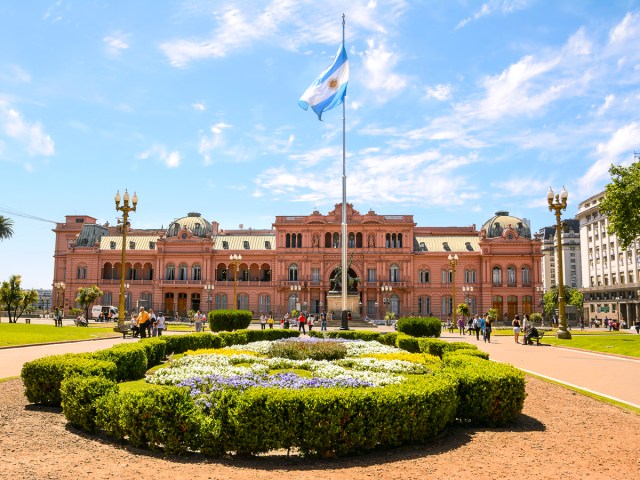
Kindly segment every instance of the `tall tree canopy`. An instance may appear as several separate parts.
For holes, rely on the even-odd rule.
[[[10,219],[1,215],[0,216],[0,240],[4,240],[5,238],[9,238],[13,236],[13,221]]]
[[[103,293],[96,284],[89,287],[82,287],[78,288],[77,294],[76,301],[85,311],[85,318],[89,321],[89,308],[94,302],[97,298],[102,296]]]
[[[21,285],[21,275],[12,275],[8,281],[3,282],[0,288],[0,304],[7,310],[10,323],[16,323],[19,318],[27,307],[37,302],[38,298],[38,293],[34,290],[22,290]]]
[[[626,249],[635,243],[640,235],[640,162],[635,162],[626,167],[612,165],[609,170],[613,180],[605,187],[605,198],[600,204],[600,209],[602,213],[607,215],[609,224],[608,229],[609,234],[615,234],[622,249]]]

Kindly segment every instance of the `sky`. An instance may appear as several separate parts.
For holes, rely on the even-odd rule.
[[[0,1],[0,214],[13,220],[13,237],[0,242],[0,282],[20,273],[25,288],[50,288],[53,274],[54,222],[63,222],[66,215],[89,215],[114,225],[118,216],[112,199],[117,191],[138,192],[138,210],[130,216],[133,228],[159,228],[195,210],[224,228],[271,228],[276,216],[330,212],[342,197],[342,107],[324,113],[323,121],[298,106],[298,98],[333,59],[342,39],[342,17],[345,13],[345,45],[351,68],[346,100],[346,153],[347,201],[360,211],[391,215],[412,214],[418,226],[480,226],[500,209],[530,220],[533,231],[555,222],[545,200],[549,187],[570,192],[566,217],[574,217],[579,202],[605,188],[610,164],[629,164],[640,147],[640,0],[513,0],[267,1],[139,0],[134,2],[43,0],[28,2]]]

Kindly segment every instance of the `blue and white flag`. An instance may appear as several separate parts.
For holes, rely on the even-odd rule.
[[[346,93],[349,76],[349,64],[345,49],[342,43],[331,66],[323,72],[318,77],[304,93],[300,98],[298,103],[305,111],[310,106],[317,115],[320,121],[324,111],[329,110],[343,103]]]

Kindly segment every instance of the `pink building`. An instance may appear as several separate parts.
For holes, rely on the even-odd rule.
[[[127,235],[125,275],[127,309],[144,306],[163,311],[167,314],[185,316],[188,310],[208,310],[233,307],[235,289],[238,308],[252,310],[256,314],[272,311],[277,317],[295,308],[316,312],[330,308],[332,280],[340,263],[340,238],[341,208],[339,204],[325,215],[315,211],[308,215],[276,217],[272,230],[221,230],[217,222],[210,222],[196,212],[175,220],[165,230],[155,229],[145,230],[129,229]],[[355,317],[382,318],[388,311],[399,315],[432,315],[445,319],[450,316],[453,304],[468,303],[473,313],[496,307],[502,319],[512,319],[514,315],[539,311],[541,279],[541,241],[533,236],[523,219],[499,211],[478,230],[474,227],[425,227],[416,225],[412,215],[382,215],[372,211],[362,214],[347,204],[349,275],[356,278],[349,307]],[[96,284],[104,293],[101,304],[118,306],[120,278],[123,267],[121,263],[122,236],[117,227],[99,225],[91,216],[68,216],[53,230],[56,234],[54,282],[65,282],[64,303],[66,308],[75,306],[76,289]],[[449,256],[458,256],[454,275]],[[241,256],[236,268],[229,256],[234,254]]]

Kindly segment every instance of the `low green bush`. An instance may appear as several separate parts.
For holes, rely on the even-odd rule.
[[[380,343],[389,346],[396,346],[397,336],[398,338],[399,333],[397,332],[387,332],[389,333],[380,334],[377,340]]]
[[[402,333],[416,337],[439,337],[441,333],[442,323],[437,317],[417,317],[411,316],[409,317],[404,317],[399,319],[397,323],[397,330]]]
[[[259,341],[273,341],[288,338],[299,337],[300,333],[295,330],[273,329],[258,330],[250,329],[244,330],[239,330],[238,333],[245,333],[247,337],[247,342],[249,343]]]
[[[399,334],[396,338],[396,347],[407,351],[413,353],[420,353],[421,351],[420,347],[419,340],[422,340],[415,337],[404,334]]]
[[[481,351],[477,349],[459,349],[457,350],[444,352],[442,360],[446,365],[454,359],[460,358],[464,359],[470,356],[480,358],[484,360],[489,360],[489,353]]]
[[[329,331],[325,332],[319,331],[313,331],[309,332],[309,336],[321,338],[340,338],[352,340],[377,341],[381,334],[379,332],[375,332],[364,330],[339,330],[337,331]]]
[[[208,319],[210,328],[213,332],[226,331],[231,331],[248,328],[252,319],[252,312],[247,310],[216,310],[209,312]]]
[[[523,372],[510,365],[487,361],[473,356],[457,354],[448,359],[447,365],[442,371],[458,381],[458,395],[459,401],[456,414],[456,418],[463,421],[492,426],[503,425],[514,420],[515,416],[522,411],[526,395],[525,390],[525,378]]]
[[[162,337],[151,337],[153,338],[142,339],[140,343],[142,344],[145,350],[145,354],[147,358],[147,367],[150,368],[154,366],[158,365],[165,359],[166,355],[166,340]]]
[[[197,333],[189,333],[182,335],[169,335],[161,337],[165,340],[167,354],[177,354],[182,353],[188,350],[192,350],[212,348],[220,348],[224,345],[224,341],[221,335],[208,332],[199,332]]]
[[[464,342],[446,342],[446,344],[444,347],[443,352],[451,352],[459,350],[474,350],[478,351],[477,345]]]
[[[102,360],[111,361],[117,365],[117,381],[133,380],[143,378],[148,367],[147,362],[146,349],[142,342],[137,342],[132,344],[121,344],[115,345],[110,348],[98,351],[88,355],[95,359]]]
[[[443,340],[428,338],[421,338],[417,340],[419,348],[419,352],[426,353],[442,358],[444,352],[448,347],[449,343]]]
[[[246,331],[242,331],[230,332],[219,332],[217,335],[221,338],[222,342],[222,346],[244,345],[248,343],[248,337]]]
[[[86,354],[65,354],[45,357],[24,364],[21,371],[21,376],[25,389],[25,395],[30,402],[55,406],[59,406],[61,401],[60,387],[63,379],[69,376],[102,376],[107,379],[115,380],[117,375],[117,365],[111,361],[97,361]]]
[[[296,360],[312,359],[315,360],[325,360],[330,361],[345,358],[347,354],[347,348],[344,343],[320,341],[316,342],[285,341],[273,342],[270,346],[268,357],[278,357]]]
[[[62,401],[61,403],[65,417],[72,425],[90,432],[95,432],[96,406],[97,399],[109,393],[117,391],[117,385],[115,381],[104,377],[94,376],[85,377],[77,376],[69,376],[62,381],[60,390]]]

